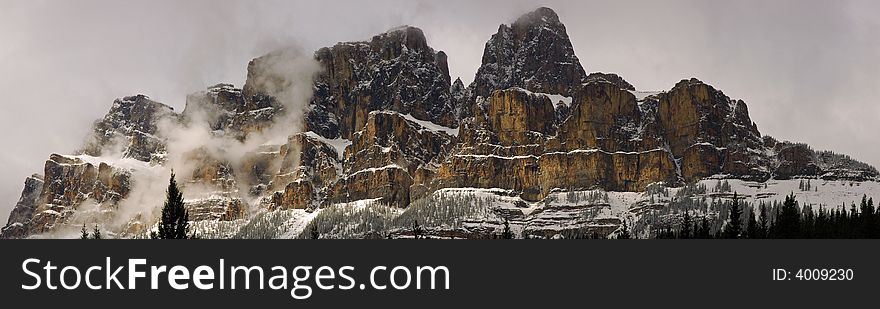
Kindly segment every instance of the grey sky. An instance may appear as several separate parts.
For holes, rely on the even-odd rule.
[[[314,49],[340,41],[363,40],[392,27],[407,24],[423,28],[432,47],[448,52],[451,75],[470,83],[480,62],[483,46],[501,23],[509,23],[522,13],[542,5],[554,8],[566,25],[579,58],[587,71],[617,72],[641,90],[666,90],[683,78],[696,77],[749,104],[750,111],[761,132],[781,139],[807,142],[815,148],[836,150],[880,167],[880,144],[878,139],[880,112],[880,1],[619,1],[145,1],[0,1],[0,133],[0,219],[3,223],[17,200],[25,177],[41,170],[50,152],[68,153],[80,145],[93,120],[103,116],[114,98],[141,92],[182,110],[185,95],[221,81],[242,85],[247,61],[274,48],[292,44]]]

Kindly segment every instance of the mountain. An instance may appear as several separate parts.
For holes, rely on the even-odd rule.
[[[373,37],[369,42],[349,42],[318,50],[314,55],[324,70],[316,80],[313,107],[308,114],[307,129],[327,138],[341,137],[347,139],[364,127],[371,111],[388,110],[411,115],[416,119],[435,122],[444,126],[455,127],[456,123],[450,99],[451,82],[445,52],[435,52],[427,43],[424,33],[416,27],[403,26]]]
[[[182,113],[141,94],[116,100],[106,116],[96,122],[82,149],[74,155],[51,155],[42,174],[27,177],[22,195],[0,235],[5,238],[36,237],[66,237],[84,224],[98,223],[113,237],[143,237],[155,223],[171,168],[178,175],[195,228],[205,237],[298,237],[307,225],[317,226],[326,237],[412,237],[410,228],[417,220],[432,237],[471,238],[493,237],[503,222],[509,220],[519,237],[608,237],[625,221],[636,223],[636,232],[649,233],[659,216],[679,207],[683,198],[731,198],[704,186],[730,180],[753,203],[778,199],[796,181],[809,178],[822,183],[823,192],[804,194],[818,205],[848,201],[859,193],[879,193],[877,169],[848,156],[763,136],[749,116],[748,106],[697,78],[683,79],[667,91],[641,91],[617,74],[585,71],[556,12],[541,7],[500,28],[485,45],[482,63],[470,85],[450,78],[446,53],[431,48],[420,28],[401,26],[362,42],[345,42],[320,49],[303,61],[282,49],[257,58],[247,65],[247,79],[242,88],[220,83],[188,96]],[[707,205],[700,213],[721,220]]]

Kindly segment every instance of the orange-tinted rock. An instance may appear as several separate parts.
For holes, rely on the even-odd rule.
[[[418,28],[405,26],[373,37],[369,42],[356,42],[340,43],[332,47],[319,49],[315,54],[324,69],[317,79],[315,95],[313,99],[314,106],[307,115],[306,128],[328,138],[347,138],[364,127],[371,111],[389,110],[411,115],[417,119],[431,121],[449,127],[456,127],[458,122],[449,92],[451,83],[445,53],[435,51],[429,47],[422,31]]]

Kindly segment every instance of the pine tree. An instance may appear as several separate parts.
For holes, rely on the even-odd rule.
[[[622,219],[621,230],[618,234],[617,239],[630,239],[631,235],[629,229],[627,221]]]
[[[784,203],[783,203],[781,212],[777,216],[776,223],[774,224],[776,232],[775,236],[779,238],[802,238],[801,231],[800,213],[798,204],[793,193],[786,197]]]
[[[167,197],[163,207],[160,221],[158,225],[158,232],[151,232],[151,238],[156,239],[181,239],[194,238],[189,233],[189,225],[188,212],[185,207],[182,193],[179,189],[175,178],[175,174],[172,172],[167,191]]]
[[[318,227],[316,222],[313,222],[311,227],[310,234],[311,239],[318,239],[320,238],[320,234],[318,230]],[[390,235],[389,233],[389,237],[390,239]]]
[[[97,224],[96,224],[93,230],[92,239],[102,239],[102,236],[99,228]]]
[[[510,228],[509,223],[507,219],[505,219],[504,224],[504,228],[502,234],[502,239],[513,239],[513,234]]]
[[[413,223],[412,232],[415,239],[420,239],[422,235],[422,228],[419,224],[417,220],[414,220]]]
[[[81,229],[81,239],[89,239],[89,234],[86,228],[86,226],[84,222]]]
[[[873,203],[873,198],[869,201],[866,195],[863,195],[860,207],[860,219],[861,223],[860,234],[860,238],[871,238],[875,236],[876,232],[875,211]]]
[[[735,191],[733,198],[733,200],[730,206],[729,220],[727,225],[724,231],[725,238],[735,239],[740,237],[742,230],[742,224],[741,220],[742,210],[739,205],[738,196]]]
[[[867,238],[880,238],[880,210],[876,209],[875,210],[873,198],[868,198],[868,207],[872,212],[872,219],[871,217]]]
[[[766,207],[764,203],[762,202],[760,206],[760,212],[761,210],[760,219],[760,224],[758,232],[758,238],[766,238],[769,230],[769,220],[768,215],[766,211]]]
[[[761,238],[759,235],[759,227],[756,219],[755,212],[753,208],[749,208],[749,215],[747,223],[747,227],[746,238],[752,239]]]
[[[686,239],[692,238],[691,237],[691,230],[692,222],[691,217],[688,211],[685,211],[682,221],[679,236],[679,238]]]
[[[801,209],[800,219],[801,217],[801,229],[799,238],[813,238],[814,235],[815,219],[811,210],[811,207],[805,207]]]
[[[700,230],[698,238],[704,239],[708,239],[711,238],[711,233],[709,225],[709,221],[707,217],[703,216],[701,220]]]

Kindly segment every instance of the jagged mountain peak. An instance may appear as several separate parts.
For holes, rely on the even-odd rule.
[[[515,20],[510,26],[515,29],[526,29],[536,27],[543,27],[547,26],[554,27],[564,27],[560,21],[558,15],[553,9],[546,7],[540,7],[535,10],[522,15]]]
[[[516,86],[537,92],[570,96],[572,85],[577,85],[585,79],[586,73],[575,53],[565,28],[555,13],[550,8],[541,8],[522,16],[510,26],[501,24],[497,33],[492,36],[485,46],[481,65],[471,86],[473,96],[487,97],[492,91]]]
[[[130,96],[126,96],[122,98],[117,98],[108,113],[105,117],[116,117],[118,116],[128,118],[128,117],[137,116],[133,114],[140,110],[148,110],[146,109],[154,110],[158,112],[170,112],[174,110],[173,107],[157,101],[152,100],[149,96],[142,94],[137,94]]]
[[[93,126],[93,132],[89,135],[81,152],[89,155],[98,156],[105,154],[109,151],[122,151],[123,156],[132,158],[142,161],[151,161],[154,155],[164,148],[163,142],[156,136],[161,119],[168,117],[174,118],[178,116],[172,107],[150,99],[147,95],[139,94],[116,99],[107,114],[101,119],[95,122]]]
[[[212,86],[210,86],[206,89],[210,92],[233,91],[241,91],[241,89],[236,88],[233,84],[225,83],[219,83]]]
[[[690,78],[683,79],[676,83],[673,89],[698,85],[709,85],[707,84],[701,80],[695,77],[692,77]]]
[[[322,48],[316,52],[316,58],[323,68],[316,81],[316,89],[306,121],[306,128],[326,138],[342,137],[346,139],[365,126],[369,112],[379,110],[391,110],[411,115],[415,118],[449,127],[457,127],[458,123],[449,93],[451,84],[446,54],[429,47],[421,29],[409,26],[403,26],[373,37],[369,42],[357,42],[339,43],[331,47]]]
[[[434,50],[428,46],[426,36],[420,28],[409,26],[398,26],[386,32],[372,37],[370,44],[374,51],[384,54],[389,58],[395,58],[401,55],[405,51],[411,51],[428,54],[433,56]]]
[[[585,78],[585,82],[589,82],[601,80],[602,81],[606,81],[616,85],[621,88],[626,90],[635,91],[636,89],[635,87],[620,76],[618,74],[612,73],[595,72],[590,74]]]

